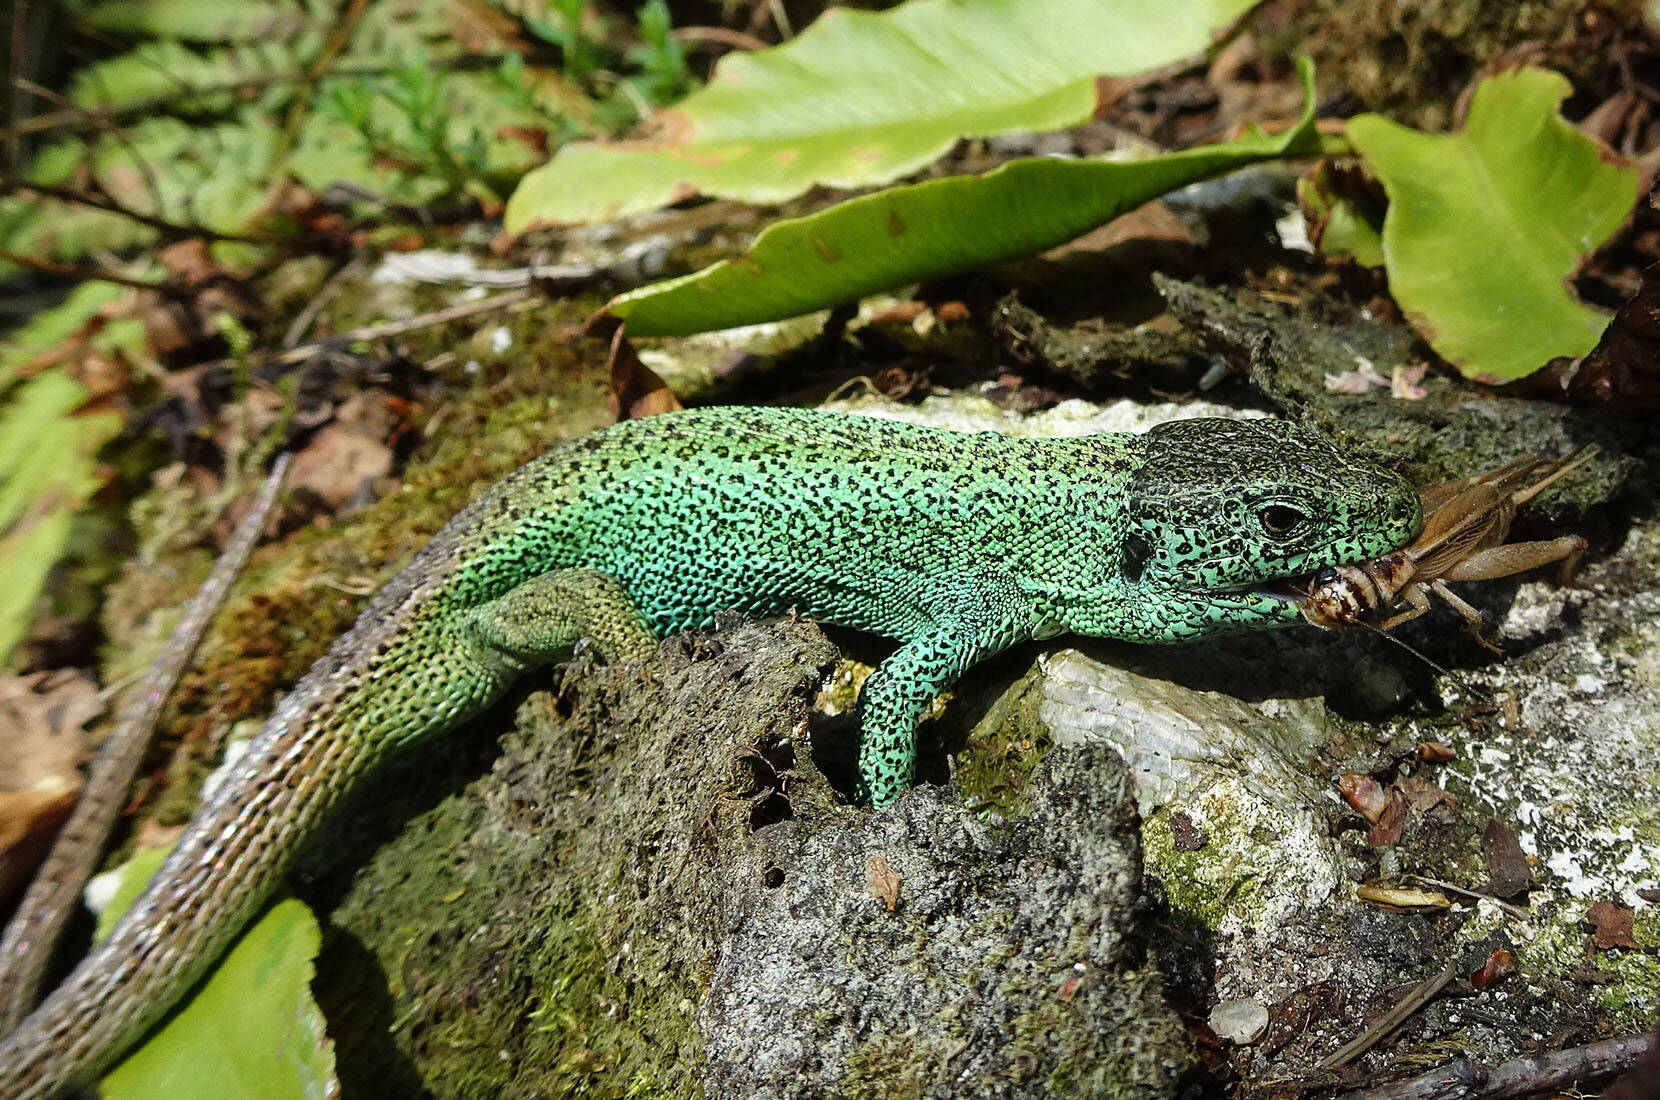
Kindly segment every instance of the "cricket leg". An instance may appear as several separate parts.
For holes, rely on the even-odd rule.
[[[1553,540],[1518,543],[1489,548],[1473,554],[1446,571],[1443,579],[1456,581],[1493,579],[1511,575],[1558,561],[1562,562],[1559,578],[1561,585],[1571,585],[1587,547],[1586,541],[1578,536],[1563,536]]]
[[[1487,640],[1482,633],[1483,620],[1479,611],[1454,593],[1448,588],[1445,579],[1438,579],[1431,583],[1431,588],[1464,619],[1472,635],[1483,647],[1496,654],[1503,655],[1503,650]]]
[[[1431,603],[1422,583],[1416,582],[1409,584],[1398,593],[1399,598],[1403,599],[1410,605],[1410,609],[1395,615],[1379,624],[1378,629],[1387,631],[1394,627],[1413,620],[1428,612],[1431,607]]]

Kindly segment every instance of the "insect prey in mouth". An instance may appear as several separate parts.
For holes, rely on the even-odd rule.
[[[1550,540],[1504,544],[1518,507],[1591,459],[1595,448],[1582,447],[1562,458],[1528,458],[1471,477],[1438,483],[1420,491],[1424,521],[1419,535],[1405,547],[1362,563],[1324,568],[1309,582],[1306,598],[1297,605],[1307,622],[1329,629],[1361,623],[1402,603],[1408,606],[1375,625],[1382,632],[1423,615],[1430,609],[1432,592],[1459,613],[1478,642],[1494,653],[1503,652],[1483,636],[1481,613],[1453,592],[1447,582],[1501,578],[1560,561],[1560,583],[1571,584],[1587,545],[1582,537],[1570,535]]]

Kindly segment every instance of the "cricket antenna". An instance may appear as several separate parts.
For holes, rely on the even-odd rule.
[[[1495,698],[1485,691],[1476,688],[1461,676],[1440,665],[1403,640],[1372,624],[1356,619],[1354,624],[1362,627],[1402,648],[1416,657],[1433,670],[1455,682],[1466,693],[1491,705],[1495,704]]]

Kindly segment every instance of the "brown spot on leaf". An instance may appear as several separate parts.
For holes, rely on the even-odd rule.
[[[815,233],[809,233],[808,238],[813,249],[824,259],[828,262],[838,262],[841,255],[826,241]]]
[[[888,230],[891,236],[898,237],[903,235],[907,230],[905,224],[896,211],[890,209],[887,215],[886,221]]]

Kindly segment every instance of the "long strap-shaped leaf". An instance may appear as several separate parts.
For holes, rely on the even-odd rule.
[[[693,274],[617,296],[607,311],[626,320],[630,336],[681,335],[782,319],[852,300],[898,285],[974,269],[1042,251],[1074,238],[1166,192],[1258,161],[1315,152],[1313,66],[1305,60],[1299,69],[1307,100],[1299,123],[1279,136],[1253,132],[1237,140],[1134,161],[1019,159],[984,175],[943,178],[858,197],[806,217],[778,222],[759,235],[744,256],[717,264]]]

